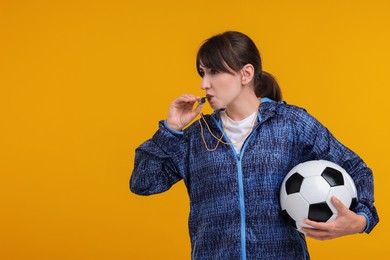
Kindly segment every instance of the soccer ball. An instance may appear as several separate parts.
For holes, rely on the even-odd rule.
[[[283,217],[298,230],[300,231],[301,227],[311,227],[304,223],[304,219],[308,219],[319,222],[329,222],[336,219],[338,211],[330,201],[333,195],[339,199],[344,205],[350,209],[354,207],[357,201],[357,192],[353,181],[349,174],[341,167],[336,164],[329,161],[321,160],[314,160],[305,162],[297,165],[287,174],[282,183],[280,193],[280,202]]]

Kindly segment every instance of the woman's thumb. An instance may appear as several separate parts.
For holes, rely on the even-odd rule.
[[[194,116],[195,117],[199,114],[200,114],[202,107],[203,109],[204,103],[199,103],[201,104],[198,104],[196,108],[193,110]]]

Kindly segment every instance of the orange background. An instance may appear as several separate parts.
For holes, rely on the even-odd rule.
[[[185,188],[182,181],[164,194],[148,197],[132,195],[128,188],[135,148],[157,131],[157,121],[165,118],[170,101],[182,93],[202,94],[199,78],[195,69],[195,54],[203,40],[224,30],[237,30],[246,33],[257,43],[264,61],[264,69],[274,74],[281,84],[286,102],[304,107],[330,129],[338,139],[358,153],[375,172],[376,204],[381,221],[371,234],[351,236],[329,241],[308,240],[312,259],[385,259],[390,254],[389,195],[388,189],[389,177],[389,103],[390,17],[390,4],[387,0],[356,1],[267,1],[176,1],[106,0],[36,1],[0,0],[0,259],[58,260],[117,259],[191,259],[187,222],[189,207]]]

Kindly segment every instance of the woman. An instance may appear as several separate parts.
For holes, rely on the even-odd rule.
[[[335,198],[331,201],[339,211],[337,219],[330,223],[305,222],[313,228],[302,228],[307,236],[317,239],[329,239],[361,232],[370,232],[379,220],[374,206],[372,172],[358,156],[335,139],[327,129],[303,109],[283,103],[279,86],[270,74],[262,71],[261,58],[255,45],[249,37],[239,32],[230,31],[209,38],[200,48],[197,57],[197,70],[202,79],[201,89],[205,91],[207,101],[215,111],[210,115],[201,116],[198,122],[187,125],[199,115],[204,103],[200,102],[201,98],[190,94],[180,96],[171,103],[167,119],[159,123],[159,129],[153,137],[137,148],[134,169],[130,183],[131,192],[146,195],[164,192],[181,179],[185,182],[190,199],[189,229],[192,247],[192,259],[309,259],[305,236],[286,223],[281,216],[279,201],[279,188],[286,174],[297,164],[310,160],[329,160],[343,167],[354,179],[359,196],[358,204],[351,211]]]

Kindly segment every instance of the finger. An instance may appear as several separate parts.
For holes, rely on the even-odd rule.
[[[199,103],[195,109],[193,111],[197,116],[201,111],[202,107],[203,109],[204,103]]]
[[[333,239],[332,234],[328,229],[320,229],[303,227],[302,226],[301,231],[304,232],[306,236],[319,240],[331,239],[332,237]]]
[[[198,98],[194,95],[190,94],[187,94],[183,95],[187,100],[193,102],[191,101],[195,102],[197,99]]]
[[[339,214],[344,213],[349,210],[337,197],[333,196],[331,199],[331,202],[336,209],[338,210]]]
[[[187,97],[183,97],[177,100],[172,104],[178,108],[192,109],[192,108],[196,102],[196,99],[186,98]]]
[[[304,231],[306,236],[314,239],[321,240],[327,240],[332,238],[331,234],[327,232],[323,231],[311,230],[309,228],[309,231]]]
[[[314,229],[323,230],[328,230],[329,228],[329,223],[319,222],[313,221],[309,219],[306,219],[304,222],[309,225]]]
[[[195,103],[196,99],[197,100],[195,96],[190,94],[185,94],[183,95],[182,95],[178,98],[177,99],[178,102],[193,103]]]
[[[324,230],[320,230],[312,228],[301,228],[301,229],[306,235],[317,236],[315,237],[325,236],[329,234],[329,232]]]

